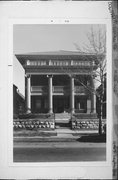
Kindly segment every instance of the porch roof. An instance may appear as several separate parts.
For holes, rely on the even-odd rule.
[[[81,53],[77,51],[67,51],[59,50],[61,51],[56,51],[40,52],[36,52],[21,54],[17,54],[15,55],[19,62],[23,65],[25,64],[25,61],[30,60],[35,61],[42,60],[49,61],[50,59],[53,60],[69,60],[67,61],[75,60],[88,61],[86,60],[91,61],[93,61],[94,60],[97,65],[97,59],[98,55],[91,53]],[[102,56],[104,55],[100,55],[98,56]]]

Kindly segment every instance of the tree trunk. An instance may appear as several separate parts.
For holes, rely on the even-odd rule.
[[[100,100],[100,111],[99,124],[99,133],[101,136],[102,132],[102,116],[103,112],[102,114],[103,108],[103,97],[101,97]]]

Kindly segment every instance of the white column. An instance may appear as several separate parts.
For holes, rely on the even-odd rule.
[[[74,98],[74,77],[71,77],[70,82],[70,101],[71,109],[71,113],[74,113],[75,112],[74,103],[75,103]]]
[[[26,101],[27,113],[30,113],[31,111],[31,80],[30,75],[26,77],[26,86],[27,90],[26,88],[27,95],[26,93],[27,98],[26,96]]]
[[[92,79],[91,80],[91,85],[93,89],[93,93],[91,95],[91,113],[96,113],[96,100],[95,87],[95,78],[94,78]]]
[[[49,113],[53,113],[53,94],[52,89],[53,91],[52,87],[53,89],[52,84],[52,75],[50,75],[48,76],[49,80],[48,78],[49,88]]]
[[[87,114],[90,114],[91,112],[91,99],[88,98],[87,101]]]

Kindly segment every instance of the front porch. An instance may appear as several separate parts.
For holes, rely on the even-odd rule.
[[[83,87],[92,80],[90,78],[85,75],[78,75],[69,77],[69,75],[63,75],[65,74],[61,75],[31,75],[27,77],[26,78],[26,105],[27,113],[62,113],[67,112],[72,114],[75,113],[96,113],[96,95],[92,93],[89,92],[87,88]],[[82,86],[78,78],[83,79],[82,81],[85,85]]]
[[[74,130],[85,131],[98,131],[99,127],[99,121],[96,115],[96,114],[77,113],[72,114],[65,112],[67,113],[63,113],[43,114],[28,114],[20,115],[19,118],[14,120],[14,130],[20,130],[24,129],[29,130],[49,130],[61,129],[61,128],[65,129],[66,128]],[[102,122],[102,128],[106,122],[104,119]]]

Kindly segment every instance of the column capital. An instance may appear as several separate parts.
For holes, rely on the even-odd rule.
[[[94,80],[95,80],[95,79],[97,76],[94,72],[91,76],[91,79]]]
[[[51,74],[46,76],[49,78],[52,78],[54,76]]]
[[[26,74],[25,77],[27,78],[31,78],[31,75],[30,74]]]
[[[75,78],[76,75],[72,74],[69,74],[70,79],[71,78]]]

